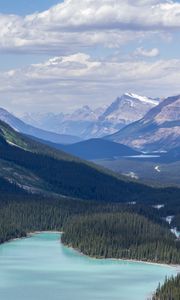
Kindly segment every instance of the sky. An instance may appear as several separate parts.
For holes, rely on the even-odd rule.
[[[109,104],[124,92],[132,92],[151,97],[165,97],[180,94],[180,1],[150,0],[68,0],[61,1],[55,0],[0,0],[0,106],[18,114],[25,112],[51,112],[58,113],[71,111],[83,105],[88,105],[92,107],[98,107]]]

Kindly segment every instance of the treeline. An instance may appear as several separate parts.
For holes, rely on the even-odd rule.
[[[123,212],[136,213],[154,221],[156,223],[168,227],[168,224],[159,217],[158,210],[143,204],[136,205],[116,203],[101,203],[93,201],[86,201],[61,197],[44,197],[41,195],[35,195],[29,194],[19,188],[14,184],[9,183],[5,180],[0,178],[0,243],[1,243],[15,237],[24,236],[28,231],[45,230],[62,230],[65,223],[73,217],[76,216],[86,216],[101,213],[110,213]]]
[[[155,262],[158,263],[168,263],[175,264],[180,263],[180,243],[175,241],[175,238],[168,229],[158,224],[156,224],[144,217],[133,213],[122,212],[120,213],[101,213],[93,215],[75,217],[65,224],[62,239],[64,244],[77,249],[87,255],[100,258],[110,258],[131,259]]]
[[[175,277],[169,278],[171,279],[166,279],[165,283],[161,286],[159,286],[152,300],[180,300],[180,273],[178,276],[174,278]]]
[[[22,237],[26,236],[28,232],[50,230],[66,231],[62,237],[63,242],[68,245],[76,248],[88,255],[99,257],[109,257],[128,259],[134,259],[148,261],[172,263],[180,263],[180,252],[179,243],[174,242],[174,236],[169,232],[168,224],[161,219],[158,210],[146,205],[132,205],[115,203],[113,204],[76,200],[68,198],[50,198],[34,195],[29,195],[19,189],[14,185],[0,179],[0,189],[5,188],[6,192],[0,192],[0,244],[13,238]],[[153,300],[176,300],[180,298],[155,298]],[[6,193],[8,188],[11,194]]]
[[[160,262],[175,263],[180,263],[179,252],[178,243],[174,243],[174,238],[169,231],[168,224],[162,220],[158,210],[146,205],[141,204],[137,205],[114,203],[102,203],[64,198],[57,198],[53,197],[49,198],[35,195],[30,195],[22,191],[15,185],[9,183],[3,179],[0,179],[0,190],[3,189],[0,194],[0,244],[13,238],[22,237],[26,236],[28,232],[50,230],[66,231],[62,238],[63,242],[80,250],[89,255],[101,257],[109,257],[131,259]],[[7,191],[11,192],[9,195]]]
[[[1,192],[0,199],[0,243],[2,243],[16,237],[25,236],[29,232],[37,231],[54,230],[62,230],[64,223],[73,215],[83,213],[86,208],[86,202],[76,201],[68,199],[60,199],[46,198],[42,196],[38,196],[25,194],[24,195],[2,194]],[[88,212],[88,205],[87,210]]]

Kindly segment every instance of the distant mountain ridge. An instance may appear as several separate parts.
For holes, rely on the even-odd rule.
[[[67,153],[78,157],[82,159],[88,160],[101,159],[115,159],[113,158],[132,156],[140,155],[141,153],[127,146],[122,145],[120,144],[105,140],[97,138],[79,142],[71,145],[64,145],[51,143],[47,141],[40,141],[56,149],[62,150],[63,151]]]
[[[100,138],[106,135],[115,133],[116,132],[127,125],[142,118],[151,108],[157,106],[159,103],[159,99],[154,99],[143,96],[140,96],[133,93],[126,93],[115,100],[111,105],[107,106],[100,107],[96,109],[92,109],[87,105],[77,110],[71,114],[62,114],[64,113],[54,114],[25,114],[22,119],[36,126],[44,129],[53,131],[57,133],[64,134],[69,134],[81,137],[83,139]]]
[[[151,109],[142,119],[131,124],[114,134],[107,137],[107,139],[115,142],[122,143],[129,146],[140,150],[149,151],[167,151],[180,146],[180,95],[172,97],[168,97],[157,106]]]
[[[60,143],[65,144],[74,143],[80,141],[81,139],[72,135],[63,135],[52,132],[37,128],[31,125],[29,125],[24,122],[13,115],[6,110],[2,108],[0,108],[0,120],[3,121],[9,125],[17,131],[28,135],[31,135],[44,140],[48,140],[55,143]]]

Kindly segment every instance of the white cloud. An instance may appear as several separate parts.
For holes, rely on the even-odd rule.
[[[180,3],[176,2],[158,1],[146,1],[138,0],[134,1],[122,0],[83,0],[79,1],[71,0],[67,0],[62,4],[57,5],[45,12],[27,17],[25,22],[28,22],[49,27],[50,28],[73,30],[81,30],[108,29],[131,29],[133,30],[138,28],[143,29],[153,29],[151,28],[160,29],[158,28],[180,27],[180,22],[179,16],[180,10]]]
[[[159,55],[159,50],[156,48],[151,49],[147,50],[141,47],[139,49],[138,47],[134,53],[135,56],[142,56],[151,58],[155,57]]]
[[[41,13],[37,13],[24,17],[9,15],[0,15],[0,51],[28,51],[32,52],[57,51],[60,53],[74,53],[81,50],[85,47],[90,47],[96,45],[102,45],[108,47],[118,47],[122,44],[128,42],[129,40],[136,39],[143,37],[143,32],[157,33],[166,30],[175,30],[180,28],[180,3],[171,1],[145,0],[118,0],[83,0],[79,1],[73,0],[65,0],[65,1]]]
[[[87,103],[95,106],[108,103],[123,92],[129,91],[152,96],[156,96],[180,93],[179,87],[180,77],[180,60],[176,59],[162,60],[159,54],[157,38],[153,40],[153,44],[157,43],[156,48],[147,48],[145,40],[158,36],[163,43],[171,41],[171,33],[180,30],[180,3],[175,1],[155,0],[66,0],[42,13],[37,13],[24,17],[12,15],[0,15],[0,52],[46,53],[50,56],[57,56],[42,63],[31,65],[22,69],[12,70],[0,74],[0,105],[18,111],[38,110],[43,111],[54,111],[68,109]],[[137,48],[130,58],[129,53],[134,41],[127,50],[127,54],[121,51],[121,46],[135,40]],[[114,58],[101,58],[104,48],[113,48],[114,50],[106,51]],[[93,53],[92,57],[86,53]]]
[[[107,60],[103,61],[91,58],[88,54],[78,53],[73,55],[56,57],[42,63],[29,66],[29,67],[17,70],[11,70],[8,72],[0,74],[0,92],[1,106],[18,111],[30,111],[34,109],[34,111],[58,111],[70,109],[87,103],[94,106],[108,103],[123,92],[130,91],[151,96],[165,96],[173,94],[180,93],[179,87],[180,77],[180,60],[174,59],[169,60],[145,61],[115,61]]]

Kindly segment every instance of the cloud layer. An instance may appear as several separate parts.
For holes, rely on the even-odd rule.
[[[89,47],[97,45],[103,45],[106,47],[119,47],[122,43],[126,43],[130,40],[142,37],[149,32],[156,34],[163,31],[171,31],[180,29],[180,3],[171,1],[145,0],[138,0],[134,1],[130,0],[83,0],[79,1],[73,0],[65,0],[65,1],[41,13],[37,13],[24,17],[12,15],[0,15],[0,51],[23,51],[30,52],[59,51],[59,53],[74,53],[81,50],[85,47]]]
[[[15,70],[0,73],[0,96],[2,106],[18,111],[39,110],[49,111],[66,110],[87,103],[95,106],[108,103],[123,92],[130,91],[151,96],[156,96],[180,93],[179,87],[180,77],[180,59],[173,59],[170,54],[167,59],[161,57],[161,43],[160,38],[172,42],[169,37],[177,35],[180,30],[180,3],[175,1],[157,0],[67,0],[41,13],[36,13],[23,17],[12,15],[0,15],[0,52],[3,58],[3,53],[23,54],[32,53],[37,55],[46,53],[50,59],[44,62]],[[22,56],[17,56],[19,60]],[[125,52],[121,51],[123,47]]]
[[[174,94],[179,93],[180,71],[180,60],[158,60],[154,62],[150,61],[149,62],[140,60],[135,61],[101,60],[91,58],[88,54],[78,53],[73,55],[56,57],[42,63],[33,65],[17,70],[12,70],[1,74],[0,79],[0,98],[6,101],[1,100],[1,105],[12,108],[23,111],[27,111],[33,107],[35,111],[67,111],[85,103],[95,106],[108,103],[123,92],[130,91],[151,96],[157,96],[163,91],[162,95],[165,96],[172,93],[172,89]]]

